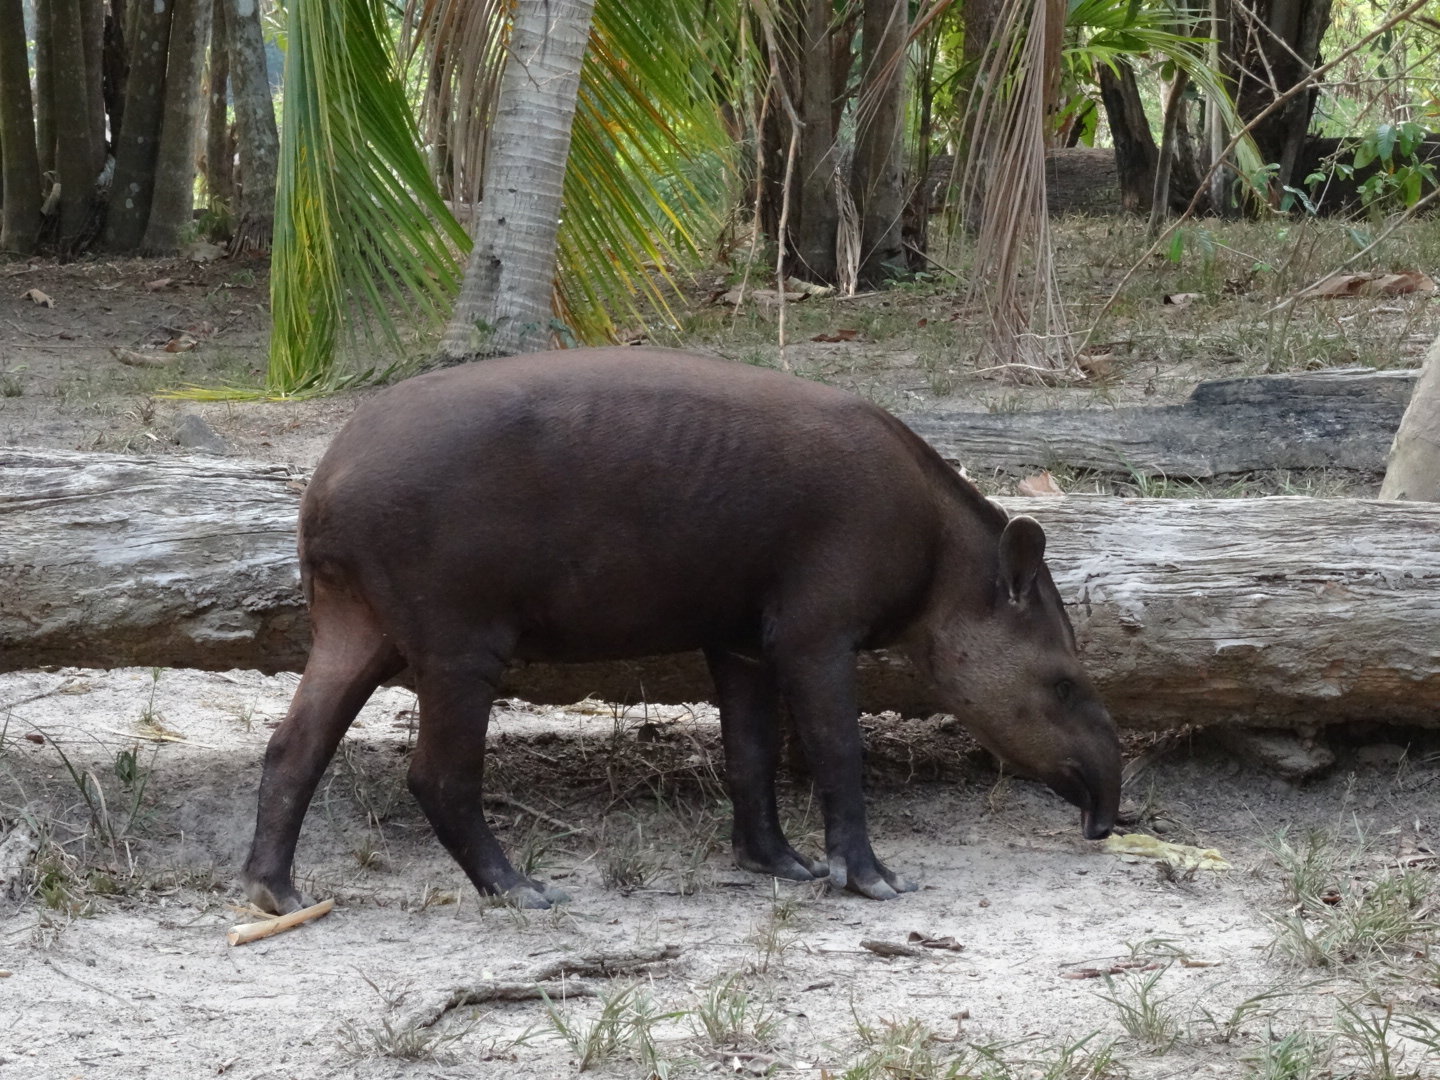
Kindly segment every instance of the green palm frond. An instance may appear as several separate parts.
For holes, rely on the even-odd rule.
[[[404,93],[382,0],[296,0],[289,9],[286,87],[271,285],[273,327],[267,391],[281,397],[324,386],[341,334],[354,343],[380,335],[397,353],[401,347],[395,312],[408,319],[441,321],[460,284],[459,254],[469,249],[469,240],[439,196],[419,147],[419,134]]]
[[[290,397],[335,387],[333,363],[337,345],[380,340],[399,352],[398,321],[443,322],[459,287],[462,263],[472,244],[451,209],[480,197],[486,127],[494,107],[509,12],[507,0],[412,0],[403,13],[399,48],[391,31],[384,0],[295,0],[289,7],[286,91],[272,280],[273,327],[267,393]],[[641,321],[643,308],[664,318],[675,271],[696,254],[719,219],[732,143],[719,116],[715,67],[706,58],[707,42],[722,41],[744,7],[701,0],[657,0],[644,4],[601,0],[584,69],[565,187],[556,308],[581,341],[612,339],[617,314]],[[420,104],[413,109],[407,84]]]

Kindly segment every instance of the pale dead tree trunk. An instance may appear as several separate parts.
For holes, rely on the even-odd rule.
[[[209,205],[214,208],[218,205],[230,206],[233,199],[233,156],[230,140],[228,113],[229,78],[228,45],[225,16],[225,0],[213,0],[210,61],[207,83],[206,172],[206,188]]]
[[[590,34],[594,0],[519,0],[515,8],[506,64],[499,86],[499,100],[487,148],[482,201],[478,209],[474,247],[460,294],[439,350],[448,361],[465,361],[550,348],[557,235],[563,200],[563,186],[582,64]]]
[[[1184,71],[1177,68],[1165,102],[1163,117],[1162,139],[1155,174],[1148,228],[1152,235],[1158,234],[1160,228],[1167,215],[1169,200],[1170,180],[1178,148],[1177,131],[1184,102],[1184,94],[1189,82],[1189,77]]]
[[[1394,440],[1380,495],[1380,499],[1440,502],[1440,335],[1429,348],[1423,371],[1405,412]]]
[[[903,121],[906,77],[905,48],[908,26],[908,0],[866,0],[863,12],[861,82],[857,112],[856,139],[851,188],[860,219],[861,237],[860,281],[871,287],[887,277],[886,264],[903,269],[905,260],[900,226],[906,198],[903,186]]]
[[[168,0],[136,0],[130,11],[130,34],[126,35],[130,58],[121,130],[116,151],[116,161],[104,233],[104,248],[114,252],[129,252],[137,248],[143,237],[153,194],[154,169],[163,116],[165,73],[171,27],[172,8]]]
[[[80,0],[51,0],[51,46],[53,62],[53,104],[56,133],[56,169],[61,188],[58,248],[62,254],[69,254],[81,239],[94,211],[94,194],[97,174],[89,113],[86,61]]]
[[[225,0],[231,87],[235,111],[241,169],[241,195],[237,227],[229,249],[231,254],[269,251],[272,242],[279,142],[268,74],[258,0]]]
[[[144,255],[166,255],[177,251],[182,230],[192,222],[196,135],[204,100],[201,90],[201,80],[209,35],[212,0],[175,0],[172,21],[161,140],[156,160],[154,194],[142,246]]]
[[[0,214],[0,250],[28,255],[34,251],[40,229],[41,179],[36,145],[22,0],[0,0],[0,168],[3,172],[3,205]]]

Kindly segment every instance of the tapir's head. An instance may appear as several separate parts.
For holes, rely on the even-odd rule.
[[[977,590],[972,579],[943,598],[922,648],[922,660],[945,705],[988,748],[1019,773],[1040,780],[1081,810],[1084,836],[1096,840],[1108,835],[1115,821],[1120,797],[1120,750],[1115,726],[1078,660],[1074,632],[1044,561],[1045,533],[1031,517],[1016,517],[1005,524],[994,559],[981,559],[987,578]]]

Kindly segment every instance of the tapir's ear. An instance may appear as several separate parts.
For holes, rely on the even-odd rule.
[[[1042,566],[1045,548],[1045,535],[1039,523],[1029,516],[1017,516],[1010,520],[1003,531],[999,544],[1000,584],[1007,592],[1011,602],[1019,603],[1027,597]]]

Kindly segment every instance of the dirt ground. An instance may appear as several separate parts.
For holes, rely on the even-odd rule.
[[[1127,790],[1134,826],[1222,851],[1234,870],[1163,873],[1154,862],[1110,855],[1080,838],[1074,811],[1038,785],[1000,778],[968,739],[943,721],[868,720],[872,830],[881,855],[919,880],[921,891],[885,905],[737,872],[728,859],[726,811],[714,776],[718,731],[708,706],[617,713],[606,706],[499,709],[492,733],[492,788],[547,816],[497,805],[492,819],[506,847],[574,897],[560,913],[525,913],[481,902],[434,839],[402,784],[415,723],[412,694],[381,690],[353,728],[309,815],[297,862],[303,886],[338,903],[328,919],[261,943],[228,948],[224,931],[247,916],[233,880],[248,844],[263,744],[294,686],[294,677],[231,673],[66,670],[0,676],[0,816],[44,821],[40,897],[0,906],[0,1047],[0,1076],[93,1077],[568,1076],[578,1060],[539,1001],[459,1007],[410,1045],[400,1035],[459,986],[512,977],[565,954],[673,943],[680,951],[636,982],[658,1015],[650,1036],[670,1069],[836,1077],[870,1053],[913,1020],[934,1035],[910,1042],[937,1058],[988,1046],[1012,1076],[1237,1076],[1276,1039],[1332,1030],[1336,1006],[1370,993],[1434,1018],[1433,972],[1392,942],[1391,957],[1305,970],[1275,945],[1287,875],[1261,841],[1318,829],[1368,840],[1350,871],[1368,882],[1426,854],[1440,810],[1440,771],[1421,742],[1401,765],[1379,733],[1330,778],[1296,788],[1187,740],[1152,748]],[[763,1037],[716,1044],[692,1015],[715,985],[733,976],[751,1014],[773,1021]],[[1109,997],[1128,1003],[1149,978],[1166,1026],[1152,1043],[1127,1034]],[[963,950],[922,949],[919,957],[883,958],[860,947],[863,939],[903,944],[911,933],[957,939]],[[786,787],[787,829],[814,852],[820,836],[802,784]],[[593,998],[555,1004],[575,1027],[599,1015]],[[601,1075],[648,1075],[624,1044]],[[1330,1053],[1338,1076],[1360,1057],[1345,1044]],[[139,762],[127,790],[114,766],[127,751]],[[1083,1072],[1083,1065],[1111,1043],[1108,1072]],[[1139,960],[1112,980],[1072,976]],[[1077,1042],[1073,1071],[1048,1072]],[[1407,1063],[1426,1069],[1421,1047],[1410,1044]],[[91,779],[87,802],[71,772]]]
[[[1371,729],[1330,733],[1340,763],[1319,779],[1293,786],[1226,755],[1198,734],[1128,744],[1127,828],[1221,851],[1233,869],[1176,871],[1081,840],[1074,811],[1040,786],[1003,776],[951,721],[865,718],[872,832],[880,856],[921,882],[921,891],[886,904],[760,879],[732,867],[714,713],[707,707],[618,710],[600,703],[498,709],[491,740],[492,823],[511,854],[574,897],[556,913],[525,913],[480,900],[434,839],[403,783],[416,720],[408,691],[382,690],[349,733],[309,815],[297,862],[303,888],[337,903],[327,919],[260,943],[228,948],[224,931],[250,918],[235,880],[249,841],[262,751],[294,688],[293,677],[230,673],[61,670],[0,675],[0,837],[21,826],[37,834],[39,854],[13,897],[0,885],[0,1077],[439,1077],[765,1075],[921,1080],[931,1077],[1440,1077],[1440,971],[1430,953],[1437,939],[1434,833],[1440,823],[1440,741],[1423,733]],[[1017,386],[975,373],[978,339],[962,293],[942,275],[859,298],[796,304],[787,359],[802,374],[848,387],[900,412],[931,406],[989,411],[1178,402],[1200,379],[1353,364],[1414,367],[1440,324],[1440,306],[1428,295],[1306,303],[1281,319],[1272,308],[1345,249],[1341,230],[1295,236],[1242,223],[1191,239],[1211,254],[1155,262],[1125,288],[1094,340],[1114,361],[1105,375],[1062,386]],[[266,356],[266,271],[263,264],[83,260],[0,264],[0,443],[153,455],[195,452],[173,440],[184,414],[201,415],[233,456],[310,466],[369,389],[298,403],[186,401],[165,395],[188,385],[258,385]],[[676,945],[676,957],[629,975],[581,979],[603,996],[458,1006],[424,1027],[456,988],[514,978],[562,956]],[[704,302],[739,272],[735,266],[699,286],[677,329],[650,336],[747,363],[778,364],[773,313]],[[1077,218],[1060,229],[1060,259],[1078,323],[1098,308],[1143,246],[1133,223]],[[1377,477],[1265,477],[1246,490],[1370,494]],[[1437,270],[1440,233],[1432,223],[1396,241],[1387,268]],[[787,831],[818,853],[819,825],[803,779],[785,786]],[[860,942],[905,944],[911,933],[964,945],[884,958]],[[168,341],[197,343],[167,367],[128,367],[115,352],[159,360]],[[1097,481],[1063,475],[1068,491]]]

